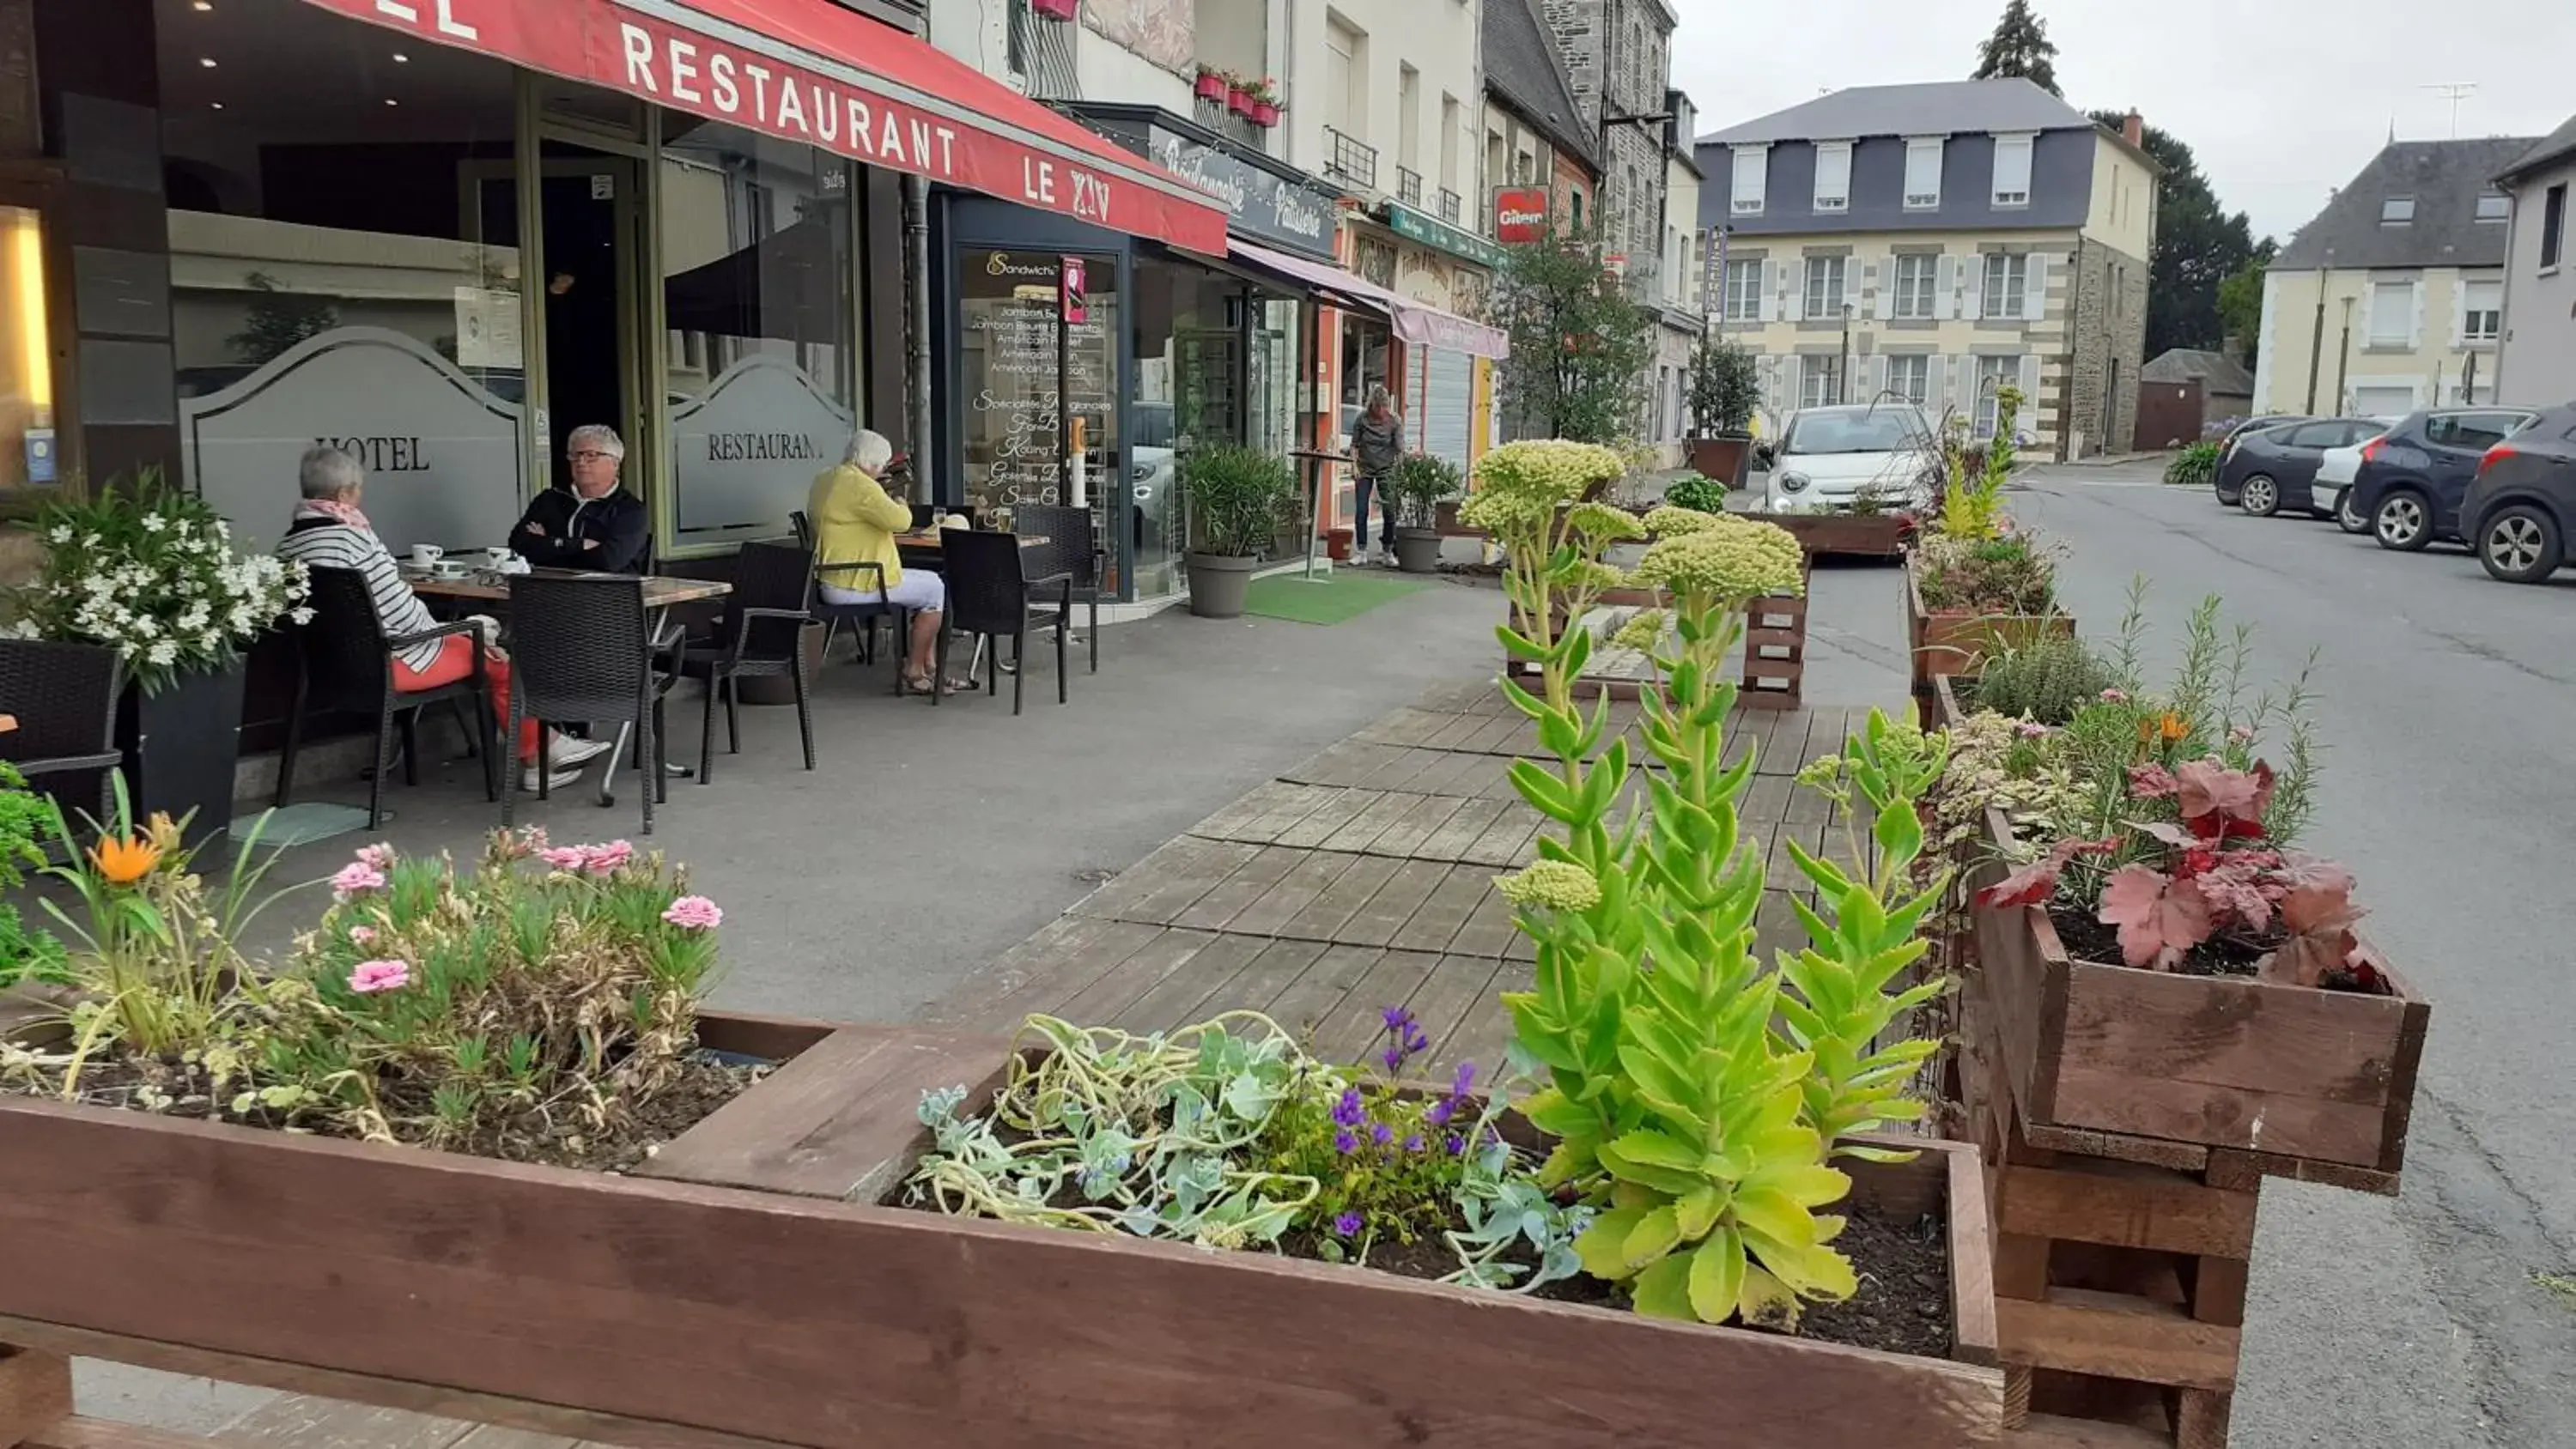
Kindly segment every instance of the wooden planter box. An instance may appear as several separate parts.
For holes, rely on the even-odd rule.
[[[1903,555],[1906,534],[1904,522],[1895,514],[1801,513],[1779,514],[1756,512],[1740,515],[1753,521],[1769,523],[1795,535],[1808,554],[1841,554],[1896,558]]]
[[[2004,1075],[2021,1116],[2033,1128],[2099,1132],[2249,1155],[2243,1165],[2253,1172],[2311,1178],[2374,1190],[2395,1190],[2431,1008],[2401,976],[2382,965],[2399,994],[2386,997],[2300,988],[2250,978],[2183,975],[2070,959],[2043,906],[1976,910],[1977,956],[1994,1009]],[[2009,824],[1990,808],[1986,828],[1990,844],[2008,838]]]
[[[1687,446],[1691,470],[1702,476],[1721,483],[1731,490],[1745,487],[1752,449],[1752,439],[1749,433],[1727,433],[1691,439]]]
[[[1856,1199],[1948,1216],[1957,1332],[1954,1359],[1903,1356],[1454,1287],[1317,1263],[947,1217],[875,1204],[927,1143],[913,1113],[924,1085],[990,1090],[1005,1044],[903,1031],[754,1023],[751,1035],[804,1041],[796,1060],[669,1146],[636,1178],[590,1174],[28,1100],[0,1103],[0,1342],[580,1437],[688,1449],[1052,1446],[1357,1446],[1521,1442],[1565,1448],[1705,1445],[1714,1423],[1730,1444],[1788,1449],[1938,1449],[1993,1440],[2003,1413],[1982,1172],[1973,1147],[1903,1138],[1924,1153],[1906,1165],[1852,1164]]]
[[[2063,613],[2044,615],[1987,614],[1969,610],[1930,610],[1923,601],[1919,565],[1908,557],[1905,594],[1912,688],[1917,700],[1930,700],[1935,675],[1972,678],[1981,672],[1983,660],[1992,653],[2023,646],[2048,635],[2071,637],[2075,634],[2075,618]]]

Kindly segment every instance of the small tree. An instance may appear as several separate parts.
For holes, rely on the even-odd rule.
[[[1561,230],[1552,225],[1542,240],[1510,247],[1490,298],[1493,321],[1508,335],[1512,354],[1502,367],[1503,405],[1517,435],[1613,445],[1633,437],[1648,396],[1648,376],[1653,360],[1653,318],[1605,265],[1597,236]]]
[[[1701,437],[1745,433],[1759,401],[1759,382],[1755,360],[1748,348],[1712,334],[1703,338],[1694,352],[1689,396],[1694,432]]]
[[[1970,78],[1980,80],[2013,77],[2025,78],[2053,94],[2062,95],[2052,67],[2059,50],[2046,36],[2044,23],[2032,12],[2026,0],[2009,0],[1993,34],[1980,45],[1980,63]]]

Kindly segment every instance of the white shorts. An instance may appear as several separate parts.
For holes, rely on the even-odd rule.
[[[883,592],[882,601],[897,607],[917,612],[934,613],[944,611],[946,593],[944,582],[937,573],[907,568],[898,582]],[[826,603],[841,605],[880,603],[880,593],[874,589],[851,589],[827,583],[820,585],[820,595]]]

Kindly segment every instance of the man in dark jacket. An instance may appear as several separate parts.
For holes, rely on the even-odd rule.
[[[645,565],[650,536],[650,517],[642,501],[621,487],[619,474],[626,448],[614,430],[601,424],[575,428],[566,445],[572,476],[571,490],[547,489],[534,499],[510,537],[510,547],[535,566],[617,573],[640,573]]]

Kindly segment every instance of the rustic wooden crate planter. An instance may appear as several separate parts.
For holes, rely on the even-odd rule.
[[[1806,572],[1807,585],[1798,596],[1761,597],[1749,605],[1744,643],[1744,667],[1739,703],[1750,708],[1796,710],[1803,702],[1803,679],[1813,572],[1811,555]]]
[[[755,1022],[737,1036],[711,1018],[709,1044],[795,1060],[672,1144],[635,1178],[590,1174],[36,1101],[0,1101],[0,1338],[41,1354],[77,1354],[553,1433],[674,1449],[996,1446],[1340,1446],[1518,1442],[1565,1446],[1705,1445],[1717,1424],[1728,1443],[1789,1449],[1938,1449],[1993,1440],[2003,1415],[1981,1171],[1973,1148],[1935,1143],[1908,1165],[1854,1164],[1856,1198],[1949,1217],[1957,1348],[1951,1361],[1911,1357],[1483,1292],[1277,1257],[973,1221],[875,1204],[927,1143],[912,1113],[924,1086],[992,1084],[1005,1044],[903,1031]]]
[[[1907,526],[1905,520],[1892,513],[1869,515],[1846,513],[1778,513],[1754,512],[1740,515],[1751,520],[1771,524],[1791,533],[1809,555],[1830,554],[1896,558],[1904,553]]]
[[[2247,977],[2192,976],[2070,959],[2043,906],[1976,911],[1977,958],[1996,1013],[2002,1071],[2035,1143],[2049,1130],[2106,1134],[2185,1150],[2161,1159],[2177,1166],[2198,1149],[2225,1180],[2280,1174],[2393,1193],[2400,1170],[2430,1007],[2398,973],[2382,966],[2398,994],[2382,996],[2299,988]],[[2008,839],[2009,823],[1989,809],[1988,842]]]
[[[1929,610],[1923,600],[1919,563],[1909,556],[1906,566],[1905,604],[1913,693],[1918,700],[1930,699],[1933,678],[1939,674],[1971,679],[1981,672],[1984,658],[2006,649],[2023,647],[2046,636],[2073,637],[2076,620],[2064,612],[2047,615],[1994,614],[1962,609]]]

